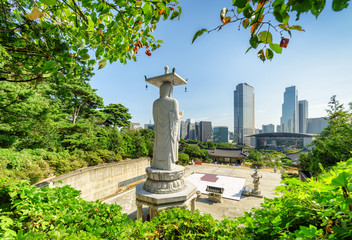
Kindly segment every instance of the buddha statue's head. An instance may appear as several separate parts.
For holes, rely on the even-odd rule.
[[[168,97],[172,97],[173,92],[173,88],[170,82],[164,82],[160,87],[160,97],[163,98]]]

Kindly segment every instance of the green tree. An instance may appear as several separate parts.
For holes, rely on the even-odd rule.
[[[212,141],[207,141],[209,142],[205,142],[201,143],[204,148],[213,150],[214,148],[215,150],[216,144]]]
[[[53,120],[56,114],[59,109],[58,105],[53,103],[50,99],[45,96],[45,91],[47,90],[47,86],[36,87],[27,83],[17,84],[10,82],[0,82],[0,146],[5,147],[9,147],[16,144],[22,148],[29,146],[37,148],[38,147],[54,147],[58,144],[56,141],[58,137],[55,124]]]
[[[178,164],[184,166],[188,165],[189,163],[189,155],[185,153],[179,153],[178,158]]]
[[[220,148],[234,148],[234,145],[230,143],[219,143],[215,145],[217,146],[215,147]]]
[[[221,24],[210,30],[204,28],[196,32],[193,38],[192,43],[200,36],[206,32],[208,33],[220,30],[227,24],[237,23],[239,30],[242,26],[245,29],[249,28],[250,39],[249,40],[250,47],[248,48],[247,52],[251,49],[260,49],[257,53],[258,58],[264,62],[266,60],[272,60],[274,53],[281,54],[284,48],[286,48],[289,42],[288,37],[291,37],[291,31],[305,31],[302,27],[293,23],[291,19],[292,15],[296,15],[295,21],[298,21],[302,13],[310,13],[317,18],[325,8],[326,0],[299,0],[274,0],[270,1],[266,0],[232,0],[233,7],[231,9],[223,8],[220,12],[220,18]],[[335,11],[340,11],[346,8],[349,4],[350,0],[332,0],[332,9]],[[275,42],[273,34],[276,34],[280,36],[281,40],[280,42]]]
[[[257,167],[259,168],[264,166],[264,160],[262,156],[262,153],[255,149],[251,149],[249,153],[249,156],[245,159],[247,160],[251,162],[252,162],[252,165],[250,166]]]
[[[185,152],[187,154],[192,158],[200,158],[202,153],[200,148],[199,147],[199,146],[192,144],[191,144],[186,147]]]
[[[130,123],[130,119],[132,118],[128,111],[128,108],[125,107],[121,104],[109,104],[107,107],[106,105],[102,111],[102,112],[106,114],[106,119],[104,123],[105,126],[124,127],[129,127]]]
[[[352,157],[352,115],[351,110],[345,110],[343,105],[336,98],[336,96],[332,96],[327,110],[328,114],[328,125],[321,133],[316,136],[314,141],[312,141],[313,149],[311,153],[307,155],[300,155],[300,167],[304,170],[311,171],[316,174],[320,172],[319,162],[324,167],[330,167],[341,161],[345,161]]]

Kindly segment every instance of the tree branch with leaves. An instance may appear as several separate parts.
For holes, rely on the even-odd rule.
[[[283,48],[287,47],[289,43],[289,37],[292,37],[291,30],[300,31],[304,31],[303,26],[293,24],[291,18],[295,13],[296,17],[295,21],[299,20],[301,14],[310,12],[317,18],[325,8],[326,0],[247,0],[232,0],[232,9],[223,8],[220,12],[220,18],[221,24],[211,29],[203,28],[197,31],[192,39],[192,43],[205,32],[210,33],[214,31],[219,31],[228,24],[238,24],[238,30],[245,29],[249,29],[250,37],[249,42],[250,46],[245,53],[252,49],[260,49],[257,53],[257,57],[264,62],[266,60],[272,60],[274,56],[274,52],[281,55]],[[340,11],[347,8],[350,0],[332,0],[332,9],[335,11]],[[279,36],[280,41],[274,41],[273,33]]]

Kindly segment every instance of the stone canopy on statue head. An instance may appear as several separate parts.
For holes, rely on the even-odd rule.
[[[185,80],[176,73],[174,72],[170,73],[165,73],[165,74],[150,78],[146,79],[146,83],[147,82],[159,88],[160,88],[161,85],[166,82],[170,82],[172,86],[175,86],[187,84],[187,81]],[[168,67],[167,70],[165,71],[168,71]]]

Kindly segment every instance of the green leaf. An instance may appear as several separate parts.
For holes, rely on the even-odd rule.
[[[256,49],[257,48],[259,44],[259,40],[257,35],[253,35],[250,39],[249,42],[252,48]]]
[[[170,17],[170,20],[172,20],[180,15],[179,14],[177,11],[173,11]]]
[[[283,53],[282,52],[282,46],[281,48],[279,44],[269,44],[270,49],[279,54]]]
[[[301,26],[297,25],[292,25],[294,26],[291,26],[288,28],[292,30],[305,31]]]
[[[143,9],[143,13],[145,17],[145,22],[147,23],[151,20],[153,11],[151,6],[149,4],[145,4],[142,9]]]
[[[55,66],[57,64],[53,61],[49,61],[45,62],[44,66],[44,70],[49,70]]]
[[[266,60],[265,57],[263,49],[262,49],[257,53],[257,57],[264,62]]]
[[[178,12],[178,20],[179,20],[182,12],[182,8],[179,6],[177,6]]]
[[[56,4],[56,0],[44,0],[44,3],[48,5],[55,5]]]
[[[96,55],[95,53],[96,57],[97,58],[99,59],[100,57],[104,52],[104,47],[100,45],[99,45],[96,51]]]
[[[89,60],[88,65],[90,67],[94,66],[96,63],[96,61],[94,60]]]
[[[346,172],[341,172],[336,178],[332,179],[332,185],[336,186],[340,186],[343,187],[347,186],[348,183],[350,178],[352,177],[352,175]]]
[[[266,50],[266,54],[265,55],[268,60],[272,60],[272,59],[274,55],[272,51],[272,49],[271,51],[268,47]]]
[[[107,61],[108,60],[104,59],[100,61],[99,64],[99,69],[100,69],[104,68],[107,63]]]
[[[313,0],[312,3],[311,13],[317,17],[318,17],[324,8],[326,3],[326,0]]]
[[[90,57],[91,56],[87,53],[83,53],[79,55],[81,56],[83,61],[88,60]]]
[[[248,3],[247,3],[243,11],[243,13],[244,17],[248,18],[252,18],[251,17],[254,12],[254,11],[250,4]]]
[[[257,23],[263,14],[264,10],[264,8],[261,8],[260,11],[256,11],[254,16],[252,16],[250,25],[252,26],[254,23]]]
[[[340,11],[344,9],[345,8],[347,8],[349,0],[333,0],[332,7],[333,10],[336,11]]]
[[[246,50],[245,54],[246,53],[251,49],[254,47],[250,47]]]
[[[247,2],[247,0],[233,0],[233,5],[239,8],[244,8],[246,6]]]
[[[192,40],[192,45],[194,41],[205,32],[207,32],[207,29],[203,28],[203,29],[197,31],[194,36]]]
[[[263,42],[265,44],[272,43],[272,34],[268,31],[263,31],[258,34],[259,40]]]
[[[249,19],[247,18],[243,20],[242,23],[243,27],[246,29],[249,25]]]

